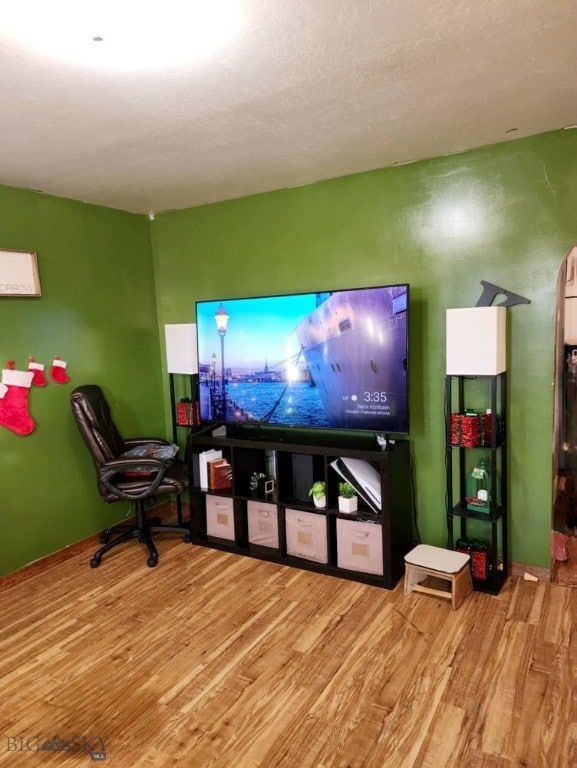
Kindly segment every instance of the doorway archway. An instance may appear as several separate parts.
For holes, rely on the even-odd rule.
[[[577,586],[577,244],[569,251],[560,268],[557,281],[555,335],[554,388],[554,417],[552,458],[553,464],[552,525],[552,581],[570,586]]]

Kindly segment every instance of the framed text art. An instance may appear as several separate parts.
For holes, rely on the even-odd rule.
[[[38,268],[37,256],[36,252],[28,251],[16,251],[0,249],[0,296],[27,297],[36,297],[41,296],[41,291]]]

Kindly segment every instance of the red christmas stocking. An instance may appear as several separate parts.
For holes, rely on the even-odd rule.
[[[67,363],[63,361],[57,356],[55,356],[50,369],[50,378],[55,382],[61,384],[67,384],[70,380],[66,372]]]
[[[36,363],[33,357],[29,357],[29,361],[28,370],[33,372],[33,376],[32,383],[33,386],[42,387],[46,386],[47,384],[46,378],[44,372],[45,367],[44,364]]]
[[[13,369],[14,363],[10,361],[7,369],[2,370],[2,381],[0,385],[0,425],[20,436],[29,435],[35,428],[35,423],[28,411],[28,402],[30,389],[34,375],[33,371],[21,371]]]

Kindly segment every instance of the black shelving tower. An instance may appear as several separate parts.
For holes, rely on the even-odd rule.
[[[447,375],[445,381],[446,465],[446,506],[449,550],[455,548],[455,526],[459,529],[458,538],[467,539],[474,520],[487,527],[488,533],[482,538],[488,545],[488,576],[486,580],[473,579],[475,589],[497,595],[508,576],[507,491],[506,386],[506,372],[500,374],[479,376]],[[485,407],[491,409],[491,440],[489,445],[470,447],[452,444],[451,431],[451,414],[456,412],[463,414],[470,403],[468,388],[472,387],[472,381],[487,391]],[[466,498],[468,476],[475,461],[482,453],[490,455],[490,500],[488,513],[468,510]],[[482,397],[477,386],[475,397]],[[475,404],[478,408],[478,399]]]
[[[190,398],[194,400],[198,392],[198,374],[181,374],[169,373],[170,405],[171,409],[172,439],[174,444],[178,444],[178,429],[183,428],[189,431],[193,428],[189,425],[183,425],[178,423],[176,410],[177,406],[175,380],[174,376],[185,376],[188,380]],[[176,499],[178,525],[183,525],[183,518],[182,499],[179,494]]]

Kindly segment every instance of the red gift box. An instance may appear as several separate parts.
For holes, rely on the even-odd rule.
[[[177,424],[181,426],[191,426],[198,425],[200,422],[198,410],[198,403],[187,400],[181,400],[176,407]]]
[[[471,555],[470,565],[472,576],[476,581],[487,581],[489,573],[488,552],[488,547],[486,543],[478,539],[469,540],[461,537],[456,543],[456,551]]]
[[[473,540],[472,544],[471,561],[471,569],[473,578],[479,581],[486,581],[488,578],[488,548],[486,544],[477,540]]]
[[[451,413],[451,444],[467,447],[479,447],[491,445],[491,413],[479,414],[467,414]]]

